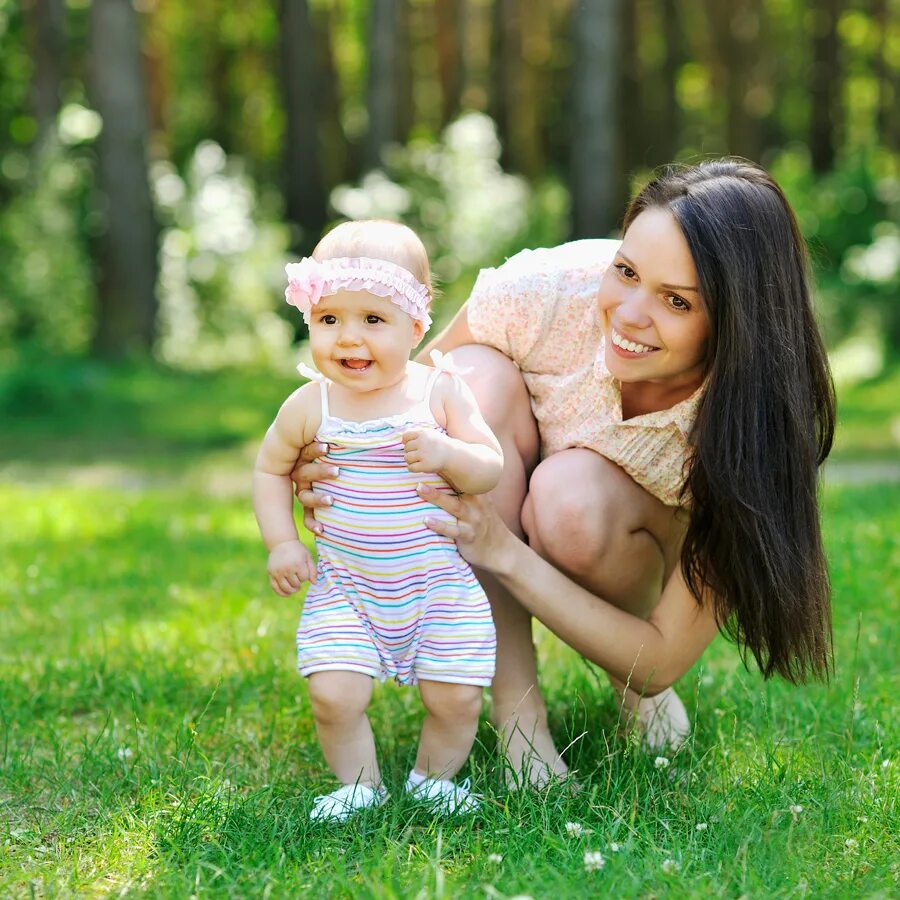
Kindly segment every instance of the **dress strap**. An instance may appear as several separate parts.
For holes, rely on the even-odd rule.
[[[426,386],[424,400],[423,402],[430,408],[431,393],[437,380],[443,372],[451,376],[456,375],[465,375],[473,370],[469,367],[458,367],[439,350],[435,349],[430,352],[430,357],[434,366],[434,370],[429,376]]]
[[[320,392],[321,416],[323,421],[330,416],[328,397],[328,384],[326,378],[319,372],[301,362],[296,367],[298,372],[309,380],[319,382]]]

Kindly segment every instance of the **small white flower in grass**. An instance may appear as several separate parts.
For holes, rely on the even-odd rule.
[[[858,848],[858,841],[852,838],[848,838],[844,843],[845,847],[849,850],[854,850]]]
[[[503,860],[503,855],[496,853],[492,853],[487,856],[487,861],[494,864],[500,864]]]
[[[881,768],[886,770],[890,767],[892,763],[890,759],[884,759],[881,764]]]
[[[674,860],[670,859],[665,859],[661,865],[662,871],[666,874],[670,874],[677,871],[679,867],[678,863]]]
[[[695,830],[699,832],[708,830],[708,824],[704,822],[696,823]]]
[[[601,870],[605,865],[605,859],[600,851],[586,851],[584,854],[584,866],[586,871],[591,872]]]
[[[804,813],[804,807],[798,804],[794,804],[789,807],[789,811],[795,821],[796,821],[800,814]]]
[[[865,825],[868,821],[868,817],[866,816],[857,816],[857,821]]]
[[[609,845],[609,850],[614,853],[618,853],[621,849],[621,845],[616,842],[611,842]]]
[[[670,765],[670,761],[668,758],[661,756],[655,758],[654,763],[655,768],[660,769],[666,768]]]
[[[585,829],[580,823],[570,821],[565,823],[565,829],[569,837],[579,837],[583,836]]]
[[[129,759],[133,756],[133,751],[128,747],[120,747],[117,751],[117,758],[123,761]]]

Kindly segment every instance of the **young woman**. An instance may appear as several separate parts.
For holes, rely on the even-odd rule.
[[[830,664],[830,591],[819,526],[816,476],[832,442],[836,408],[826,355],[813,315],[804,243],[784,194],[766,172],[745,161],[723,160],[667,170],[636,195],[625,216],[623,241],[585,241],[515,256],[498,269],[483,271],[467,304],[429,347],[451,352],[455,364],[473,369],[468,381],[505,454],[503,479],[490,495],[453,497],[425,491],[422,495],[456,519],[429,522],[436,532],[455,539],[463,555],[476,567],[493,605],[498,644],[492,708],[512,768],[535,782],[565,771],[548,731],[531,638],[530,619],[534,615],[563,640],[607,671],[655,748],[684,739],[690,724],[672,685],[696,661],[719,630],[755,659],[766,678],[776,673],[794,682],[827,674]],[[302,489],[321,474],[314,447],[306,450],[295,473],[300,501],[314,509],[323,499]]]

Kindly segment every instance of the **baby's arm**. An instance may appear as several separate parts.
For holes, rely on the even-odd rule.
[[[433,403],[442,405],[446,418],[446,436],[436,431],[423,429],[411,430],[403,436],[409,469],[414,472],[434,472],[440,475],[459,493],[485,493],[493,489],[499,481],[503,466],[503,455],[499,443],[480,413],[473,394],[459,376],[439,377],[433,395]]]
[[[253,480],[253,504],[262,537],[269,552],[268,569],[270,582],[275,592],[285,597],[297,591],[304,581],[315,581],[315,566],[309,552],[300,541],[293,515],[293,494],[290,474],[294,467],[300,448],[314,439],[318,423],[318,391],[316,385],[308,385],[296,391],[285,401],[267,432],[257,457]]]

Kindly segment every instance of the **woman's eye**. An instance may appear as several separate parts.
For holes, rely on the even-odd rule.
[[[670,305],[677,310],[686,311],[692,309],[689,303],[678,295],[668,295],[668,300]]]
[[[366,323],[372,325],[377,324],[383,321],[379,316],[370,314],[366,318]]]
[[[624,278],[629,279],[634,278],[636,274],[632,268],[623,263],[618,263],[615,267]]]

